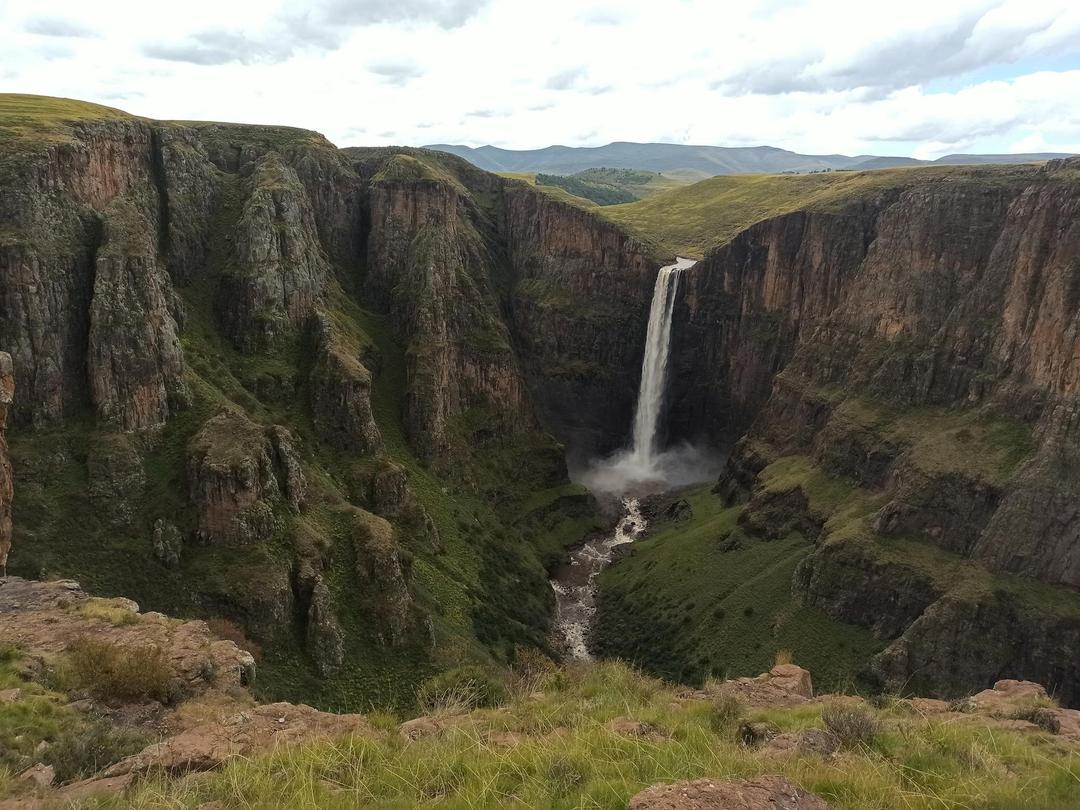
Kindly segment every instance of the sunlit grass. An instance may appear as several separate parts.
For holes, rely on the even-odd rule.
[[[405,808],[410,807],[486,808],[493,807],[625,808],[629,796],[651,784],[705,777],[724,779],[779,773],[826,799],[836,808],[930,810],[953,808],[1065,808],[1080,802],[1080,759],[1049,734],[990,728],[967,716],[931,721],[899,706],[888,710],[864,709],[881,729],[871,744],[853,746],[833,758],[776,756],[739,745],[732,724],[714,724],[710,701],[680,697],[670,686],[641,676],[618,662],[549,674],[541,695],[523,696],[504,707],[444,719],[444,732],[412,742],[405,741],[383,720],[380,734],[315,744],[232,763],[219,773],[188,782],[159,779],[144,783],[128,802],[114,800],[102,806],[151,808],[194,807],[215,799],[228,807],[346,808],[351,807]],[[774,722],[786,730],[823,726],[821,703],[749,713],[748,719]],[[616,717],[629,717],[655,730],[644,736],[619,734],[608,725]]]

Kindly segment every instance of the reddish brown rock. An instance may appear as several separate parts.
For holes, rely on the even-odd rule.
[[[190,496],[197,508],[198,520],[197,535],[205,542],[232,544],[248,544],[263,541],[271,535],[275,527],[274,505],[284,501],[295,513],[303,505],[306,491],[306,481],[294,448],[291,433],[279,426],[265,428],[251,421],[239,411],[227,410],[209,419],[188,445],[188,480]]]
[[[825,801],[803,790],[782,777],[766,776],[744,781],[721,781],[702,779],[671,785],[654,786],[632,797],[629,804],[629,810],[828,810],[829,806]]]
[[[778,664],[772,668],[768,674],[768,683],[780,689],[807,698],[813,698],[813,690],[811,676],[808,671],[794,664]]]
[[[129,650],[160,649],[177,676],[183,680],[186,695],[196,695],[211,689],[220,690],[247,685],[254,677],[254,660],[250,654],[240,649],[232,642],[215,638],[204,621],[180,621],[152,613],[142,614],[131,600],[91,598],[72,581],[38,582],[9,577],[0,582],[0,641],[16,644],[35,660],[64,653],[73,642],[87,636]]]
[[[161,742],[148,747],[141,752],[109,767],[103,774],[107,777],[162,771],[174,775],[214,769],[233,757],[269,753],[279,748],[318,740],[338,738],[350,734],[371,733],[371,728],[361,715],[325,713],[303,704],[277,703],[257,706],[218,721],[199,724]]]
[[[810,673],[797,665],[776,665],[770,672],[761,674],[755,678],[743,677],[725,681],[701,693],[708,698],[718,695],[731,695],[739,698],[751,706],[795,706],[803,703],[812,697],[812,685]]]

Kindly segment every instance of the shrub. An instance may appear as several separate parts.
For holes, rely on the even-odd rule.
[[[838,704],[832,704],[825,707],[821,715],[826,729],[830,732],[846,747],[871,746],[880,731],[880,723],[874,714],[860,706],[846,706]]]
[[[19,647],[15,644],[10,642],[0,642],[0,663],[8,663],[17,660],[21,654]]]
[[[947,707],[949,712],[962,713],[969,713],[975,710],[975,704],[969,696],[950,700]]]
[[[502,682],[490,673],[477,666],[465,666],[448,670],[426,680],[420,687],[417,693],[417,700],[422,710],[429,712],[446,712],[453,713],[469,711],[473,709],[496,706],[505,701],[507,697],[506,688]]]
[[[794,659],[792,651],[788,649],[781,649],[776,652],[774,661],[774,665],[778,666],[781,665],[789,665],[794,663]]]
[[[1040,706],[1030,706],[1016,711],[1010,715],[1010,719],[1021,720],[1030,722],[1051,733],[1056,734],[1060,732],[1060,722],[1055,712],[1050,709]]]
[[[519,646],[515,650],[514,662],[511,668],[511,672],[514,691],[518,694],[525,695],[541,690],[547,679],[556,668],[553,661],[536,648]]]
[[[746,707],[742,700],[732,694],[722,694],[713,701],[710,717],[710,725],[715,732],[723,731],[742,719],[745,713]]]
[[[60,665],[56,673],[59,686],[65,690],[86,689],[101,700],[127,702],[153,699],[167,703],[180,697],[174,684],[174,674],[161,648],[124,648],[106,641],[85,637],[69,645],[66,658]]]
[[[104,722],[96,722],[88,726],[62,733],[44,753],[45,762],[54,767],[59,782],[69,782],[90,777],[105,768],[143,749],[152,740],[145,732],[121,727],[115,728]]]

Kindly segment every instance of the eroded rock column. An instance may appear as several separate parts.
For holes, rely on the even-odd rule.
[[[5,576],[7,560],[11,545],[12,521],[13,477],[6,440],[6,427],[8,411],[12,404],[14,395],[14,375],[12,358],[7,352],[0,352],[0,576]]]

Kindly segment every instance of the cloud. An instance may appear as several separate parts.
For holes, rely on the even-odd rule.
[[[922,21],[919,27],[869,38],[860,49],[846,53],[831,43],[826,46],[748,60],[727,75],[712,83],[711,87],[728,93],[773,95],[802,92],[815,93],[861,89],[867,91],[865,98],[881,97],[893,91],[971,72],[990,65],[1014,62],[1038,49],[1039,36],[1050,29],[1066,27],[1052,16],[1002,20],[996,9],[978,8],[962,10],[956,17],[935,23]],[[1073,23],[1074,33],[1080,37],[1080,23]]]
[[[254,38],[239,32],[224,30],[208,30],[191,35],[186,41],[179,43],[152,43],[143,47],[143,53],[153,58],[206,66],[229,64],[234,62],[247,65],[262,63],[273,63],[285,60],[293,53],[293,46],[288,42],[266,38]]]
[[[279,13],[269,18],[263,29],[209,29],[194,33],[181,42],[152,42],[141,48],[144,54],[153,58],[206,66],[229,64],[271,64],[286,61],[301,50],[332,51],[342,46],[354,28],[378,24],[433,25],[445,29],[459,28],[487,5],[490,0],[324,0],[308,4],[289,4]],[[401,84],[413,76],[398,74],[391,77],[391,84]]]
[[[617,26],[625,22],[630,16],[626,10],[622,8],[607,6],[599,6],[587,9],[581,12],[579,18],[587,24],[605,26]]]
[[[418,78],[424,75],[424,71],[418,66],[409,62],[393,61],[386,61],[368,64],[368,70],[382,78],[386,83],[398,86],[402,86],[412,79]]]
[[[385,23],[433,23],[445,29],[459,28],[488,4],[489,0],[325,0],[311,5],[312,12],[298,14],[317,20],[321,25],[330,26],[345,25],[349,26]]]
[[[75,52],[72,48],[64,44],[55,43],[51,43],[38,50],[45,60],[51,61],[61,59],[68,59],[74,56]]]
[[[545,84],[548,89],[561,90],[566,90],[571,88],[578,84],[587,74],[587,70],[583,67],[579,67],[566,70],[549,77]]]
[[[465,116],[477,118],[493,118],[500,115],[493,110],[487,109],[483,109],[481,110],[476,110],[465,113]]]
[[[76,21],[57,17],[37,17],[29,20],[23,28],[26,32],[43,36],[71,38],[95,38],[101,36],[97,31]]]

